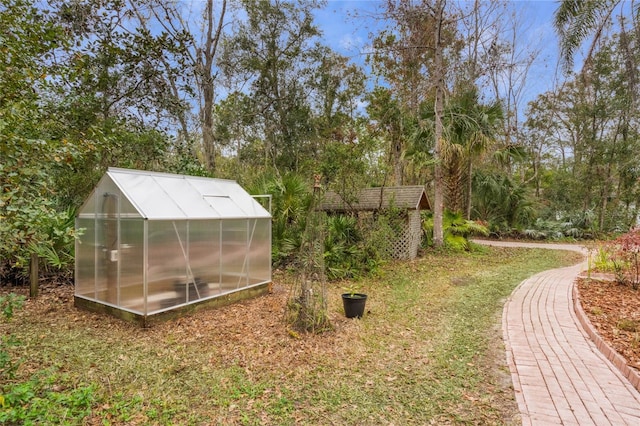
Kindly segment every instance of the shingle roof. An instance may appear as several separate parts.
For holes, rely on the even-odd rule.
[[[389,208],[391,206],[398,208],[409,210],[421,209],[430,209],[430,204],[423,186],[397,186],[395,187],[385,187],[367,188],[360,190],[356,200],[352,202],[344,199],[339,194],[330,191],[325,194],[318,208],[319,210],[328,211],[346,211],[351,210],[366,211],[370,211]]]

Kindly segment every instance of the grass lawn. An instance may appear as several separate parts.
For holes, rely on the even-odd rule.
[[[346,283],[329,283],[329,315],[335,330],[318,335],[300,335],[288,329],[283,320],[289,280],[285,275],[274,276],[274,293],[247,302],[203,312],[143,329],[106,316],[75,310],[72,303],[72,288],[43,286],[42,296],[17,311],[11,321],[0,320],[0,336],[12,335],[15,345],[2,344],[12,361],[0,360],[0,422],[23,424],[190,424],[303,425],[518,424],[517,410],[504,357],[500,317],[504,300],[524,278],[543,270],[579,262],[578,254],[551,250],[482,248],[471,254],[427,254],[417,261],[387,264],[380,275],[357,283],[368,296],[367,312],[362,320],[344,318],[339,294]],[[3,371],[20,359],[16,372]],[[1,295],[12,289],[0,288]]]

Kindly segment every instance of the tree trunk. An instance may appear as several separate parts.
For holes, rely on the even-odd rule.
[[[433,212],[434,221],[433,234],[433,238],[435,247],[441,247],[444,241],[443,230],[443,189],[442,148],[443,125],[442,120],[444,105],[444,80],[443,57],[441,42],[441,30],[444,12],[445,0],[437,0],[435,7],[435,24],[434,75],[436,82],[435,111],[435,142],[434,157],[435,161],[434,174],[434,186],[435,190]]]
[[[205,166],[210,171],[215,171],[216,160],[215,159],[215,139],[213,125],[213,106],[214,100],[213,81],[206,81],[203,85],[203,106],[201,112],[201,118],[202,140],[205,159]],[[205,77],[204,80],[211,80]]]
[[[202,140],[205,157],[205,165],[209,171],[214,171],[216,166],[216,144],[213,125],[213,109],[215,98],[215,89],[214,85],[215,81],[214,65],[218,44],[222,34],[223,25],[227,2],[226,0],[222,0],[221,12],[216,25],[214,18],[214,9],[213,0],[208,0],[205,13],[205,42],[203,47],[195,49],[198,55],[197,59],[196,72],[202,95],[200,118],[202,130]]]
[[[403,184],[403,176],[402,153],[403,148],[402,145],[402,140],[399,135],[395,135],[392,144],[392,157],[394,174],[394,180],[393,185],[399,186]]]
[[[222,0],[219,8],[214,6],[214,0],[206,0],[202,24],[197,34],[201,36],[200,42],[196,41],[188,25],[181,16],[182,10],[180,2],[156,1],[130,1],[131,7],[138,19],[140,26],[146,29],[148,35],[156,31],[155,25],[179,48],[182,59],[177,61],[187,75],[189,84],[198,91],[198,116],[201,135],[202,150],[204,155],[204,165],[211,171],[215,170],[216,162],[216,144],[214,130],[213,110],[215,99],[215,87],[217,72],[215,66],[217,50],[222,34],[227,5],[227,0]],[[186,113],[181,109],[173,111],[180,125],[179,135],[185,143],[189,140],[189,132]],[[174,75],[167,74],[167,83],[175,100],[180,100],[180,92]],[[161,59],[166,69],[170,69],[175,60]],[[157,22],[149,23],[147,16],[150,12]],[[214,15],[219,12],[217,22]],[[154,31],[149,28],[154,26]]]
[[[471,219],[472,205],[472,177],[473,169],[472,165],[471,154],[467,159],[468,164],[467,165],[467,186],[466,203],[465,208],[466,206],[466,219],[469,220]]]

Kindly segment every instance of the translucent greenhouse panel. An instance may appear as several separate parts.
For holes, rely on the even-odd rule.
[[[96,204],[97,194],[96,190],[94,190],[81,207],[79,211],[79,216],[88,218],[89,216],[93,217],[97,210]]]
[[[249,255],[249,284],[252,285],[267,282],[271,280],[271,223],[270,219],[253,219],[249,221],[250,236]]]
[[[96,278],[96,300],[117,306],[118,300],[117,296],[118,280],[118,204],[121,197],[116,188],[110,191],[104,192],[102,196],[98,192],[98,206],[100,210],[96,221],[97,249],[98,249],[96,267],[97,271]]]
[[[226,218],[239,218],[247,216],[245,212],[235,203],[233,199],[232,199],[227,196],[218,196],[204,195],[203,197],[214,210],[219,217]]]
[[[263,208],[261,204],[242,189],[242,187],[238,185],[233,185],[228,188],[230,196],[239,207],[249,217],[270,217],[269,212]]]
[[[246,267],[247,259],[247,227],[248,221],[244,219],[236,220],[223,220],[221,240],[222,244],[221,251],[221,283],[223,292],[233,291],[247,286],[247,274]]]
[[[165,192],[172,195],[173,200],[180,208],[186,218],[217,218],[218,216],[211,208],[209,204],[204,200],[202,194],[187,179],[169,178],[160,178],[156,177],[155,179]]]
[[[95,299],[95,278],[96,266],[95,259],[97,247],[96,244],[96,235],[95,222],[94,218],[78,218],[76,222],[76,229],[81,230],[82,234],[76,242],[76,268],[75,295],[81,296],[91,299]]]
[[[199,220],[189,222],[189,258],[191,270],[193,273],[195,285],[190,288],[189,295],[189,301],[201,299],[218,295],[222,290],[220,282],[220,220]]]
[[[119,306],[140,313],[144,313],[144,288],[143,284],[144,274],[144,221],[141,219],[121,219],[120,224],[120,243],[117,255],[120,263],[119,296]]]
[[[126,196],[120,197],[120,218],[123,219],[138,218],[142,218],[142,217],[133,204],[128,200]]]
[[[168,219],[185,218],[185,213],[175,202],[169,194],[163,190],[156,180],[151,176],[140,174],[118,174],[117,178],[121,184],[125,187],[129,197],[134,200],[142,215],[147,218]]]
[[[125,198],[116,184],[109,178],[103,178],[95,190],[95,201],[93,206],[98,217],[104,217],[108,209],[115,216],[118,212],[119,207],[118,203],[121,199]],[[115,198],[115,205],[113,202]]]
[[[187,263],[185,257],[188,242],[187,223],[183,221],[148,221],[148,237],[147,314],[186,303],[187,299],[187,284],[189,280],[187,273]]]

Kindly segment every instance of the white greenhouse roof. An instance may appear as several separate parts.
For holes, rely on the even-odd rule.
[[[114,168],[109,168],[106,174],[115,184],[143,218],[155,220],[196,219],[253,218],[267,218],[271,217],[268,211],[264,208],[235,181],[173,174]]]

